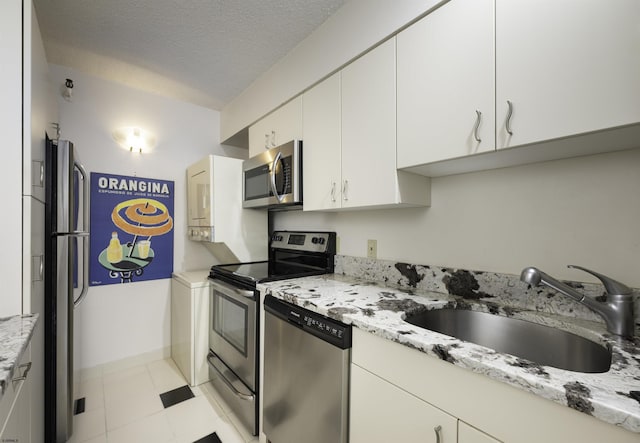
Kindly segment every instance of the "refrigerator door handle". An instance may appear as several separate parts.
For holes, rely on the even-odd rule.
[[[83,255],[82,290],[78,298],[72,302],[75,309],[84,299],[87,294],[89,286],[89,243],[88,239],[89,235],[89,191],[90,193],[88,178],[87,174],[83,166],[79,163],[74,161],[74,165],[78,170],[82,177],[83,187],[83,205],[83,224],[82,228],[86,231],[81,232],[77,231],[70,234],[70,235],[87,238],[82,238],[83,246]]]

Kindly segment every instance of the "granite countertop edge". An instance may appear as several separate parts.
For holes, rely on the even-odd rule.
[[[493,305],[463,301],[459,297],[427,291],[389,287],[358,278],[334,274],[306,277],[260,284],[259,288],[264,293],[342,322],[456,365],[550,400],[633,432],[640,433],[640,339],[619,341],[608,334],[599,323],[530,311],[497,308]],[[456,306],[510,316],[553,326],[596,340],[612,348],[612,367],[607,373],[579,373],[541,365],[481,346],[408,324],[403,319],[404,313],[416,308],[437,309]]]
[[[39,314],[24,314],[0,318],[0,401],[4,396],[4,394],[15,373],[18,363],[22,357],[30,341],[39,317]]]

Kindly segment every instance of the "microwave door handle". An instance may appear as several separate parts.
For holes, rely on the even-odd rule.
[[[276,156],[272,164],[270,173],[271,179],[270,184],[275,197],[277,198],[278,202],[282,202],[285,196],[278,194],[276,186],[276,166],[281,159],[282,155],[280,151],[275,155]]]

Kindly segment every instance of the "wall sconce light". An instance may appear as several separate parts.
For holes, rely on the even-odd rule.
[[[133,152],[142,154],[144,152],[150,152],[156,143],[156,139],[152,134],[137,127],[124,127],[115,130],[112,134],[115,141],[123,148]]]

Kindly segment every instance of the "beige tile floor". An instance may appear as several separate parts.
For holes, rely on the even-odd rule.
[[[182,374],[171,359],[167,359],[111,372],[81,381],[77,398],[85,397],[85,412],[74,416],[74,433],[68,443],[142,443],[146,442],[161,443],[191,443],[215,431],[223,443],[253,443],[259,441],[240,427],[236,427],[237,421],[226,405],[218,400],[215,393],[208,383],[195,387],[191,387],[195,397],[165,409],[160,399],[160,394],[187,384]]]

